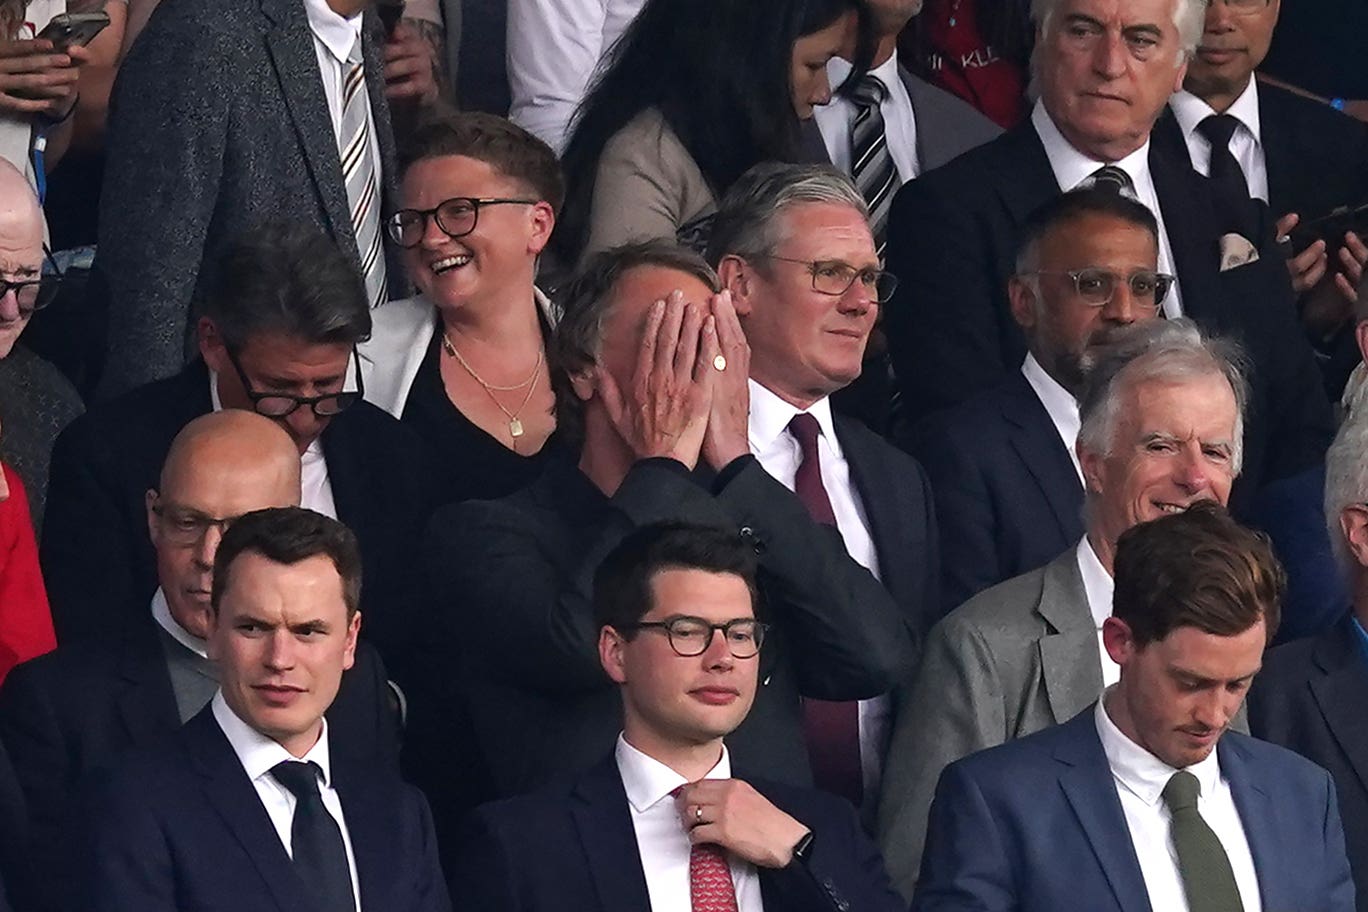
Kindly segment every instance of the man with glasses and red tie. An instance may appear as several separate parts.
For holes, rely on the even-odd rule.
[[[143,494],[151,487],[172,438],[191,418],[225,408],[249,409],[272,419],[290,435],[301,461],[302,505],[346,522],[358,535],[366,568],[367,635],[396,667],[401,664],[406,634],[405,612],[412,609],[409,557],[429,508],[424,480],[432,473],[427,449],[407,427],[363,400],[354,347],[370,333],[372,319],[362,284],[340,248],[315,228],[281,224],[267,226],[235,244],[221,260],[197,330],[201,356],[174,377],[144,386],[91,411],[60,437],[55,448],[50,521],[45,527],[41,553],[60,643],[116,632],[131,620],[109,609],[150,595],[155,585],[153,556],[144,536]]]
[[[757,562],[750,542],[726,530],[675,523],[644,526],[629,535],[605,558],[594,575],[593,594],[599,663],[621,693],[622,726],[612,753],[573,781],[479,808],[461,833],[451,879],[456,908],[482,912],[649,910],[653,912],[762,912],[766,910],[833,909],[890,912],[904,905],[890,887],[881,860],[849,805],[820,792],[754,779],[736,766],[724,741],[747,717],[757,693],[768,625],[757,621]]]

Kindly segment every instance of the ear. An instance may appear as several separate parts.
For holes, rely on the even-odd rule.
[[[149,537],[153,544],[154,548],[158,545],[160,534],[160,529],[154,509],[158,501],[158,493],[152,489],[145,491],[145,516],[147,524]]]
[[[1104,467],[1105,456],[1075,442],[1075,450],[1085,482],[1085,490],[1090,493],[1099,494],[1103,491],[1102,475]]]
[[[1188,60],[1186,55],[1182,55],[1182,62],[1178,64],[1175,74],[1175,79],[1171,94],[1182,90],[1188,66]]]
[[[342,669],[347,670],[353,666],[355,659],[355,654],[362,617],[360,610],[354,612],[348,624]]]
[[[1360,504],[1353,504],[1346,507],[1341,511],[1339,519],[1341,531],[1346,548],[1357,564],[1361,567],[1368,567],[1368,508]]]
[[[581,401],[586,402],[593,398],[596,388],[595,374],[599,368],[593,366],[569,373],[571,387],[575,394]]]
[[[550,204],[541,200],[530,209],[531,229],[528,244],[528,252],[534,256],[540,255],[547,245],[553,231],[556,221],[556,216]]]
[[[220,334],[214,322],[208,317],[201,317],[197,324],[196,329],[199,352],[206,363],[215,373],[224,373],[230,366],[227,357],[226,347]]]
[[[1030,282],[1015,275],[1009,278],[1008,287],[1010,310],[1013,318],[1023,330],[1030,330],[1035,327],[1037,320],[1036,297]]]
[[[598,646],[599,656],[601,664],[610,679],[617,684],[625,684],[627,680],[624,650],[626,643],[620,633],[610,626],[606,625],[601,629]]]
[[[1104,648],[1111,659],[1123,668],[1138,650],[1131,630],[1126,622],[1116,617],[1108,617],[1104,622],[1102,628],[1102,639]]]
[[[220,612],[211,606],[206,610],[208,622],[206,644],[206,655],[212,661],[218,661],[221,657],[218,647],[220,616]]]
[[[751,284],[748,265],[744,259],[735,255],[727,255],[719,263],[717,271],[722,288],[730,291],[734,308],[738,316],[747,316],[754,310],[750,296]]]

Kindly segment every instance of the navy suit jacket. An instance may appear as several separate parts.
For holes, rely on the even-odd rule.
[[[943,611],[948,612],[985,588],[1043,566],[1077,543],[1083,534],[1083,488],[1070,457],[1045,408],[1020,370],[1011,372],[1003,382],[956,407],[931,415],[914,427],[907,445],[926,469],[934,493],[942,557],[941,588]]]
[[[617,912],[650,910],[650,902],[626,795],[614,757],[610,756],[569,784],[551,787],[532,794],[480,807],[466,824],[457,848],[452,885],[461,885],[455,906],[475,912]],[[905,906],[892,889],[877,849],[863,832],[851,806],[822,792],[744,778],[774,805],[806,825],[814,834],[811,857],[782,869],[757,869],[765,908],[787,912],[892,912]]]
[[[1368,699],[1368,666],[1350,616],[1343,616],[1337,626],[1318,637],[1286,644],[1269,652],[1249,694],[1249,719],[1251,734],[1291,749],[1327,769],[1334,778],[1351,866],[1358,884],[1358,912],[1368,912],[1368,713],[1363,712]]]
[[[48,510],[40,552],[59,644],[118,635],[126,624],[151,624],[147,604],[157,585],[155,555],[147,531],[144,492],[158,487],[161,468],[173,439],[188,422],[212,411],[207,366],[198,358],[176,376],[147,385],[90,410],[61,434],[54,447]],[[396,678],[403,681],[411,615],[415,612],[412,553],[430,510],[435,474],[428,448],[411,429],[364,400],[331,420],[321,437],[338,518],[356,534],[363,558],[362,635],[377,644]]]
[[[1057,912],[1066,908],[1099,912],[1170,912],[1152,909],[1117,791],[1095,724],[1094,704],[1064,724],[950,764],[942,775],[931,810],[927,845],[912,912]],[[1354,894],[1333,783],[1327,772],[1285,749],[1228,731],[1217,745],[1222,774],[1228,780],[1256,867],[1263,909],[1353,912]]]
[[[91,789],[88,808],[88,837],[82,845],[81,884],[88,912],[298,912],[314,908],[254,787],[208,706],[174,735],[152,748],[135,752]],[[390,912],[448,912],[450,904],[440,870],[430,814],[423,795],[385,769],[353,760],[344,752],[333,757],[333,783],[338,792],[355,857],[363,909]]]
[[[1041,141],[1030,121],[901,187],[892,206],[886,255],[889,271],[918,279],[901,285],[885,312],[891,354],[909,417],[919,417],[960,402],[1000,382],[1019,367],[1026,353],[1024,336],[1010,314],[1006,285],[1014,269],[1021,228],[1030,213],[1060,192]],[[1235,338],[1245,349],[1250,362],[1251,399],[1245,422],[1244,470],[1233,494],[1237,508],[1267,482],[1306,470],[1320,461],[1332,435],[1331,415],[1312,351],[1297,320],[1286,268],[1273,242],[1272,219],[1260,203],[1232,209],[1171,143],[1155,140],[1150,147],[1150,165],[1181,284],[1185,312],[1206,330]],[[1220,272],[1220,237],[1238,230],[1261,250],[1258,261]]]

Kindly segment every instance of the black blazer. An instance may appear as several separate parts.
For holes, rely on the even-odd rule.
[[[88,912],[174,912],[191,908],[205,912],[296,912],[312,908],[311,901],[251,783],[208,706],[181,729],[150,748],[127,755],[114,770],[95,781],[86,801],[76,878]],[[355,855],[362,908],[399,912],[445,912],[451,907],[440,872],[430,816],[424,797],[391,772],[340,752],[332,760],[333,776]]]
[[[584,912],[650,909],[650,900],[625,792],[614,758],[609,756],[571,783],[481,807],[466,825],[455,855],[459,860],[452,879],[457,908],[474,912]],[[781,869],[757,869],[765,908],[793,912],[893,912],[906,906],[892,889],[877,849],[863,832],[849,804],[820,792],[743,777],[773,804],[806,825],[814,835],[810,858]]]
[[[110,395],[177,372],[183,364],[191,304],[203,296],[202,264],[212,263],[227,245],[266,220],[296,219],[325,230],[354,261],[359,261],[337,146],[307,18],[302,0],[190,0],[157,8],[140,40],[121,65],[111,98],[97,265],[109,286],[109,352],[102,389]],[[395,145],[384,91],[382,49],[377,16],[368,10],[363,28],[366,83],[381,157],[380,182],[382,217],[393,209],[397,178]],[[388,248],[387,265],[392,297],[405,297],[407,286],[397,250]]]
[[[947,613],[973,595],[1000,582],[1045,565],[1082,538],[1084,492],[1069,455],[1043,404],[1020,371],[1012,371],[1003,382],[955,407],[928,417],[915,427],[908,445],[931,477],[942,552],[941,577],[942,609]]]
[[[32,897],[27,905],[37,909],[69,908],[72,798],[88,775],[111,767],[125,752],[151,744],[181,727],[165,656],[155,631],[145,625],[130,625],[119,637],[71,644],[15,667],[0,688],[0,738],[10,751],[27,806],[29,876],[23,879]],[[332,749],[398,769],[398,722],[383,663],[373,647],[360,643],[353,668],[343,674],[341,689],[328,712]]]
[[[54,447],[49,507],[40,553],[59,644],[117,634],[128,623],[151,624],[147,604],[156,587],[155,555],[147,531],[144,492],[157,487],[162,464],[176,434],[191,420],[212,410],[207,367],[198,359],[174,377],[149,384],[91,410],[64,430]],[[429,498],[434,476],[427,448],[410,429],[369,403],[359,402],[330,421],[321,438],[338,515],[357,535],[363,559],[362,634],[378,645],[399,677],[406,645],[408,613],[413,611],[411,568],[415,543],[430,510]]]
[[[591,766],[622,727],[618,690],[600,669],[591,601],[592,575],[602,558],[632,529],[660,520],[690,521],[737,529],[754,544],[761,566],[762,615],[775,625],[761,655],[761,683],[753,711],[729,741],[738,762],[771,778],[807,786],[812,779],[802,733],[800,694],[830,700],[854,700],[886,693],[903,677],[911,663],[915,625],[874,577],[848,557],[837,531],[815,524],[798,499],[747,455],[726,468],[710,489],[671,459],[638,462],[609,500],[573,465],[553,461],[539,482],[499,501],[455,503],[436,513],[430,526],[424,554],[434,589],[424,688],[410,690],[409,755],[427,754],[412,771],[434,802],[440,828],[459,816],[471,799],[517,795]],[[458,744],[419,746],[436,732],[457,738],[451,716],[460,707],[470,715],[460,736],[473,742],[489,779],[482,794],[456,797],[447,765]]]
[[[1024,337],[1010,314],[1006,286],[1014,267],[1021,227],[1029,214],[1060,191],[1041,142],[1030,121],[899,189],[892,208],[886,254],[890,271],[918,279],[904,283],[886,310],[887,328],[894,365],[909,413],[917,417],[962,401],[1016,372],[1026,353]],[[1235,495],[1237,504],[1271,480],[1295,474],[1318,463],[1332,435],[1331,415],[1311,350],[1297,321],[1285,266],[1273,243],[1272,218],[1257,201],[1235,212],[1170,144],[1156,140],[1150,146],[1150,165],[1180,279],[1185,311],[1208,331],[1233,337],[1245,347],[1251,364],[1252,396],[1246,419],[1244,470]],[[1255,263],[1219,272],[1221,235],[1252,225],[1261,256]]]
[[[1248,704],[1251,734],[1291,749],[1328,770],[1335,782],[1350,864],[1357,887],[1358,912],[1368,912],[1368,717],[1363,710],[1368,697],[1368,663],[1361,651],[1351,617],[1345,616],[1335,628],[1317,637],[1286,644],[1269,652],[1250,692]]]

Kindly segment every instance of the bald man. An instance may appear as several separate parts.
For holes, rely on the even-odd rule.
[[[51,451],[57,434],[82,411],[78,393],[54,366],[15,344],[27,326],[36,307],[45,305],[57,287],[51,277],[43,287],[39,286],[43,263],[43,216],[39,203],[22,172],[0,157],[0,280],[5,283],[0,294],[0,404],[6,423],[6,436],[0,444],[0,457],[17,472],[27,493],[35,526],[41,525]]]
[[[115,639],[69,644],[14,669],[0,690],[0,740],[9,748],[28,805],[32,882],[18,885],[37,909],[65,908],[73,822],[71,797],[86,774],[105,768],[123,752],[177,728],[206,705],[219,685],[216,670],[205,655],[210,583],[216,551],[224,530],[237,517],[257,509],[299,505],[301,464],[293,441],[277,423],[253,413],[226,409],[192,420],[173,440],[156,489],[146,492],[147,526],[156,556],[159,589],[141,610],[153,623],[132,625]],[[392,767],[397,761],[397,731],[389,688],[378,656],[363,644],[328,714],[335,749],[369,755]]]

